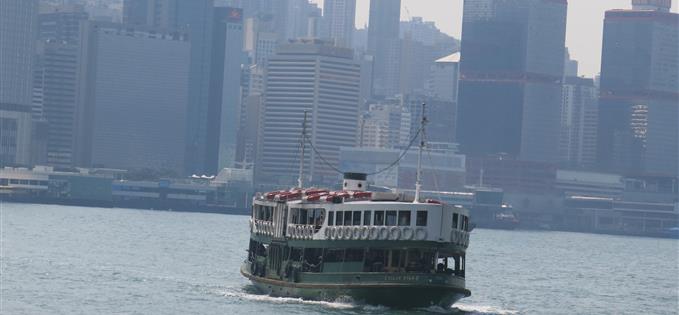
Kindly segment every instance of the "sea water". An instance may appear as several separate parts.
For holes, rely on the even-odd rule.
[[[247,216],[159,211],[1,203],[0,208],[0,314],[341,314],[422,314],[431,313],[454,314],[674,314],[679,312],[679,244],[677,240],[555,232],[473,230],[467,255],[467,285],[473,295],[448,309],[437,307],[412,310],[394,310],[381,306],[363,305],[345,298],[330,302],[308,301],[292,298],[276,298],[258,294],[239,273],[240,264],[246,256],[249,232]]]

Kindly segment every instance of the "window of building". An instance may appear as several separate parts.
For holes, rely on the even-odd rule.
[[[385,224],[384,223],[385,218],[384,215],[384,211],[375,211],[374,214],[374,225],[380,226]]]
[[[419,226],[427,226],[427,211],[417,211],[416,221],[416,225]]]
[[[410,226],[411,222],[411,211],[399,211],[398,214],[398,225],[401,226]]]

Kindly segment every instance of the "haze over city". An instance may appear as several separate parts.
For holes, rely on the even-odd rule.
[[[679,305],[679,56],[679,6],[672,0],[0,0],[0,314],[339,314],[428,314],[672,314]]]

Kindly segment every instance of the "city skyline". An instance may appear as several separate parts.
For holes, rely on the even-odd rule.
[[[601,46],[603,35],[603,29],[604,11],[614,9],[631,9],[631,0],[570,0],[567,18],[566,45],[570,51],[572,59],[577,60],[579,64],[580,76],[594,77],[600,72],[601,56]],[[412,17],[419,16],[427,20],[435,22],[437,27],[447,34],[460,40],[462,31],[462,16],[463,0],[402,0],[401,9],[401,20],[408,20]],[[370,1],[364,1],[358,0],[356,4],[356,29],[362,28],[368,23],[369,7]],[[679,13],[679,0],[672,0],[671,12]],[[324,0],[309,0],[313,3],[318,3],[321,7]]]

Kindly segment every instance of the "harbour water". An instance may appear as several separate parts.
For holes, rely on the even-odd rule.
[[[232,215],[2,203],[0,207],[0,314],[355,314],[387,313],[392,314],[428,313],[469,314],[675,314],[679,312],[679,241],[675,240],[556,232],[504,231],[477,229],[473,231],[467,255],[467,285],[473,295],[450,309],[433,308],[405,311],[357,304],[353,301],[315,302],[289,298],[275,298],[256,294],[237,270],[245,256],[248,237],[247,217]]]

